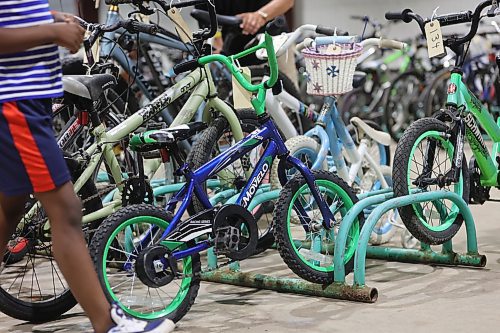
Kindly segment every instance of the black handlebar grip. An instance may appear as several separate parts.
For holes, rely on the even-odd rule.
[[[158,31],[158,27],[154,24],[148,24],[136,21],[132,21],[131,24],[131,28],[136,32],[144,33],[153,35],[157,33]]]
[[[411,22],[412,18],[407,15],[407,14],[412,12],[412,10],[410,9],[406,9],[400,12],[386,12],[385,17],[388,20],[401,20],[407,23]]]
[[[278,16],[273,20],[269,22],[266,26],[266,31],[269,35],[274,36],[280,35],[282,31],[286,28],[286,21],[283,16]]]
[[[472,11],[466,11],[464,12],[456,13],[439,16],[438,15],[435,19],[439,21],[441,26],[453,25],[458,24],[471,22],[473,17],[473,15]]]
[[[174,73],[177,75],[181,73],[194,70],[200,66],[198,63],[198,59],[193,59],[181,63],[174,66],[173,69]]]
[[[106,5],[113,5],[128,4],[133,3],[133,0],[105,0]]]
[[[335,33],[339,36],[347,36],[350,34],[346,31],[345,31],[338,29],[335,32],[335,28],[332,28],[318,25],[315,31],[317,33],[329,36],[331,36],[335,35]]]

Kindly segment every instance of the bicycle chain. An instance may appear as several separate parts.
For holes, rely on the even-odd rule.
[[[231,264],[237,262],[237,260],[230,260],[226,262],[219,265],[219,264],[214,268],[210,268],[203,270],[202,269],[199,273],[191,274],[184,274],[176,279],[179,279],[197,277],[201,277],[202,274],[212,272],[230,265]]]

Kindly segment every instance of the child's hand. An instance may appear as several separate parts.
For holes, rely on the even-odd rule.
[[[74,15],[73,15],[69,13],[54,11],[50,12],[52,13],[55,22],[65,22],[69,23],[72,22],[76,22]]]
[[[54,43],[60,46],[67,48],[71,53],[75,53],[79,50],[84,38],[85,30],[78,24],[74,22],[66,22],[64,23],[55,23],[50,25],[53,30],[54,36]]]

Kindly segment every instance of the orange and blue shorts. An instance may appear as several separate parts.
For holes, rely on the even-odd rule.
[[[0,103],[0,192],[8,196],[12,196],[52,191],[70,181],[71,177],[61,151],[56,142],[52,126],[52,104],[50,99],[36,99],[32,100],[22,100]]]

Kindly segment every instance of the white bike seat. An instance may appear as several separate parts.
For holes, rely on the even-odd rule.
[[[377,142],[385,146],[389,146],[391,142],[391,138],[389,134],[381,131],[376,130],[371,127],[361,119],[357,117],[353,117],[350,121],[352,125],[356,128],[358,140],[361,140],[365,134],[372,139]]]

